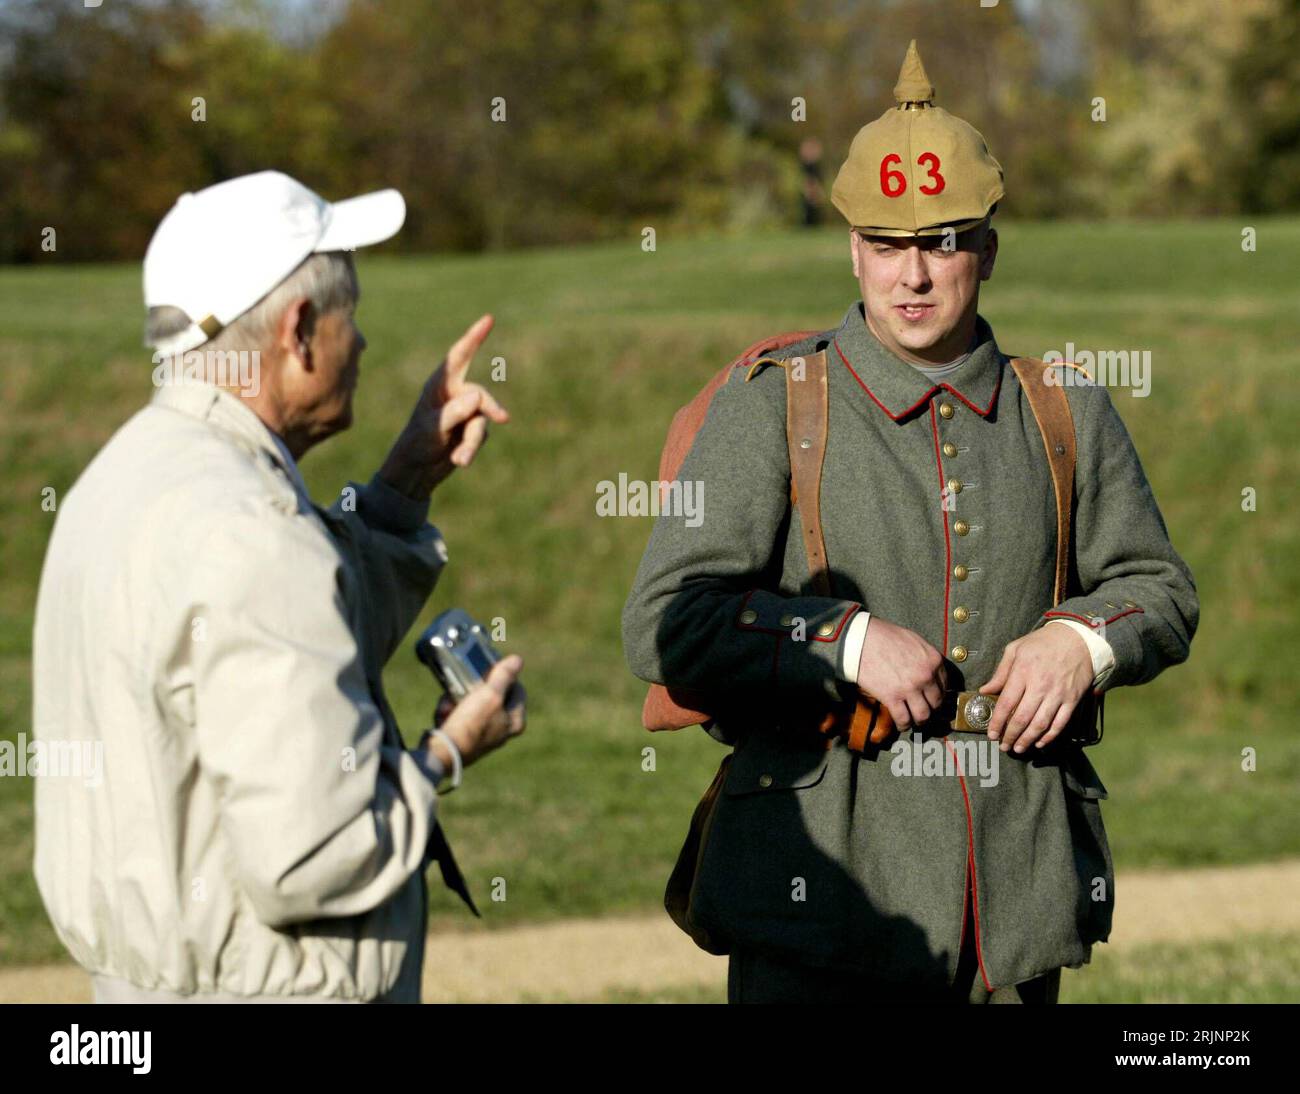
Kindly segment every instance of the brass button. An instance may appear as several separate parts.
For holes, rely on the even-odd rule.
[[[957,645],[952,648],[950,655],[955,662],[962,662],[966,660],[968,656],[968,652],[967,648],[961,645]]]
[[[1104,606],[1108,609],[1115,610],[1115,605],[1110,602],[1106,602]]]
[[[764,773],[758,779],[759,786],[765,789],[771,787],[774,781],[772,775]]]
[[[952,419],[955,412],[953,405],[945,402],[940,405],[939,410],[940,415],[946,419]]]
[[[949,458],[953,458],[957,456],[958,453],[957,446],[951,442],[945,442],[942,447],[943,455]]]
[[[953,618],[958,622],[966,622],[969,617],[969,610],[963,606],[959,606],[953,610]]]
[[[966,521],[960,519],[954,522],[953,529],[956,534],[960,536],[966,536],[970,530],[969,525]]]
[[[758,617],[754,610],[745,610],[740,614],[739,618],[740,624],[749,625],[755,623]]]
[[[827,622],[820,625],[817,630],[817,634],[822,637],[828,637],[834,632],[835,628],[834,623]]]
[[[1129,608],[1133,608],[1137,607],[1136,602],[1129,600],[1125,600],[1123,603],[1124,607]]]
[[[959,480],[953,479],[949,479],[947,483],[948,490],[953,494],[960,493],[963,485]]]
[[[793,620],[792,615],[782,615],[779,622],[782,627],[788,627],[792,625]]]
[[[959,564],[954,567],[952,572],[954,577],[959,581],[963,581],[967,579],[969,572],[968,568],[964,564]]]

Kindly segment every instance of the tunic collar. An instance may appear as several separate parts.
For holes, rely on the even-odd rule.
[[[994,408],[1001,382],[1003,358],[987,321],[977,316],[975,347],[963,365],[944,381],[936,384],[917,369],[890,353],[872,333],[865,321],[862,301],[850,307],[835,335],[829,356],[843,365],[870,398],[891,420],[902,421],[921,409],[938,390],[945,389],[982,417],[987,417]]]

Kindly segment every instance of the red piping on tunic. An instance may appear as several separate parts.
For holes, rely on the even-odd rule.
[[[970,862],[968,856],[966,861],[964,874],[962,908],[962,920],[959,936],[958,965],[960,965],[960,958],[961,950],[964,946],[966,918],[966,895],[970,887]]]
[[[836,340],[834,344],[840,359],[871,399],[892,420],[897,422],[913,412],[942,388],[957,398],[970,409],[982,417],[987,417],[995,403],[1000,389],[1001,379],[1000,375],[987,407],[982,410],[954,388],[946,383],[934,385],[911,406],[895,414],[885,407],[853,368]]]
[[[1049,611],[1044,614],[1044,618],[1059,618],[1063,617],[1075,620],[1095,629],[1099,625],[1095,620],[1072,613],[1063,611]],[[1130,608],[1104,620],[1104,624],[1108,624],[1127,615],[1137,613],[1144,613],[1143,608]]]
[[[836,339],[835,347],[843,363],[868,395],[876,404],[891,420],[896,421],[909,414],[920,406],[938,390],[938,385],[931,387],[915,404],[898,414],[894,414],[885,407],[856,372],[839,346]]]
[[[962,790],[968,827],[968,850],[967,867],[974,917],[975,946],[980,973],[986,988],[990,993],[994,990],[989,981],[983,960],[979,926],[978,895],[975,866],[973,832],[973,821],[965,777],[960,768],[959,758],[951,742],[945,738],[945,743],[953,756]],[[965,901],[966,893],[963,891],[963,936],[964,932]]]
[[[966,917],[966,897],[969,890],[974,916],[975,947],[981,978],[990,994],[994,990],[989,981],[983,958],[979,927],[978,890],[976,878],[972,814],[966,782],[951,741],[944,740],[957,765],[968,827],[968,852],[966,864],[966,880],[963,886],[961,931],[959,939],[959,948],[964,940]],[[983,417],[991,411],[1000,390],[1001,378],[997,382],[987,407],[981,410],[947,383],[931,387],[916,403],[897,414],[892,413],[875,395],[853,368],[836,340],[834,344],[840,359],[869,397],[891,420],[897,421],[913,412],[934,395],[942,386],[970,409]],[[946,508],[942,517],[945,537],[945,590],[943,644],[947,649],[951,574],[951,544]],[[931,401],[930,408],[937,470],[939,477],[941,505],[945,483],[940,452],[934,405]]]
[[[941,511],[945,541],[945,597],[944,604],[943,647],[946,652],[948,646],[948,630],[951,572],[951,548],[947,517],[947,511],[942,505],[945,484],[941,461],[934,404],[931,402],[930,409],[934,439],[936,460],[939,475],[940,487]]]
[[[1001,377],[999,377],[988,406],[982,410],[969,401],[966,397],[945,382],[939,385],[960,400],[969,408],[981,416],[987,416],[996,401],[998,393],[1000,389]]]
[[[833,642],[837,640],[846,623],[853,614],[860,610],[861,606],[856,604],[851,604],[847,608],[836,627],[835,631],[830,635],[825,637],[815,634],[813,636],[813,641],[828,642]]]

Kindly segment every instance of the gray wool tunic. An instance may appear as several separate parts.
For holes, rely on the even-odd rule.
[[[954,981],[970,892],[980,974],[990,990],[1090,960],[1091,945],[1109,937],[1115,893],[1113,867],[1098,803],[1107,793],[1083,750],[1069,744],[997,755],[993,778],[979,776],[968,751],[948,766],[909,764],[902,750],[926,744],[940,759],[984,738],[930,726],[860,755],[793,728],[792,717],[853,694],[837,673],[848,622],[859,609],[916,631],[945,655],[952,689],[977,689],[992,676],[1006,644],[1056,617],[1075,619],[1104,634],[1117,662],[1105,687],[1141,684],[1186,658],[1199,611],[1192,574],[1172,546],[1138,456],[1104,386],[1066,386],[1078,443],[1075,528],[1069,599],[1054,607],[1055,502],[1043,441],[1019,381],[982,318],[970,358],[939,383],[889,353],[869,331],[859,301],[838,327],[780,351],[781,360],[824,349],[828,356],[830,419],[822,486],[822,514],[833,596],[812,596],[798,513],[790,510],[783,368],[736,369],[719,390],[678,476],[705,485],[702,522],[666,514],[657,519],[623,614],[624,645],[630,668],[645,681],[724,694],[732,712],[719,718],[713,735],[737,746],[701,853],[691,915],[725,949],[745,948],[917,985]]]

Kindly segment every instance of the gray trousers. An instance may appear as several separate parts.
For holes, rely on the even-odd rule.
[[[734,951],[729,960],[728,1003],[821,1003],[825,1004],[907,1002],[953,1004],[1015,1003],[1020,1004],[1055,1004],[1059,1000],[1060,968],[1019,984],[988,991],[979,972],[973,932],[973,911],[968,890],[965,930],[954,983],[942,989],[925,991],[898,984],[885,983],[868,976],[831,969],[818,968],[751,950]]]

